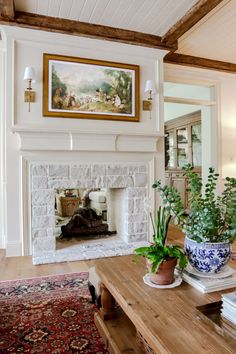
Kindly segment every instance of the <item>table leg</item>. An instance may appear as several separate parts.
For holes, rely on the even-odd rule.
[[[100,285],[101,303],[101,307],[99,311],[99,313],[102,319],[104,320],[108,320],[116,317],[115,305],[115,301],[113,297],[103,283]]]

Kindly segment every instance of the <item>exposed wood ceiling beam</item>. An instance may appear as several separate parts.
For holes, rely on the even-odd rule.
[[[0,17],[1,17],[5,19],[14,19],[15,13],[14,4],[14,0],[0,0]]]
[[[163,43],[167,43],[171,45],[171,44],[176,42],[180,37],[190,29],[205,16],[218,5],[224,0],[199,0],[176,24],[172,26],[169,30],[162,38]]]
[[[15,11],[15,19],[9,21],[2,17],[0,17],[0,23],[21,27],[60,33],[87,37],[124,43],[167,50],[173,50],[177,49],[177,40],[170,45],[162,42],[161,37],[145,33],[111,27],[65,19],[57,18],[35,14],[21,12]]]
[[[226,72],[231,73],[236,73],[236,64],[215,60],[204,58],[187,55],[175,53],[168,53],[164,58],[164,63],[168,63],[186,66],[196,67],[197,68],[201,68]]]

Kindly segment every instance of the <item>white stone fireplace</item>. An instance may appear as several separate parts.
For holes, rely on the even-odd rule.
[[[149,169],[149,165],[144,163],[136,164],[129,163],[121,164],[80,164],[70,163],[66,164],[52,163],[32,163],[30,167],[31,195],[31,223],[32,245],[33,263],[37,264],[89,259],[129,254],[132,253],[134,248],[145,243],[148,239],[149,232],[148,219],[144,204],[145,199],[148,195]],[[119,239],[113,240],[106,239],[105,241],[101,240],[88,244],[80,244],[67,248],[56,250],[55,225],[55,212],[54,208],[55,198],[55,188],[73,189],[80,188],[107,188],[118,191],[122,190],[122,202],[119,209],[120,226]]]
[[[33,255],[34,264],[77,259],[85,256],[75,248],[56,250],[54,232],[55,225],[54,198],[56,186],[65,183],[64,187],[82,185],[89,189],[89,184],[102,187],[105,182],[110,183],[112,193],[119,194],[125,201],[128,211],[125,213],[125,204],[120,217],[124,224],[118,244],[109,250],[110,254],[128,253],[133,246],[134,237],[146,238],[150,237],[148,221],[136,212],[141,203],[140,190],[145,191],[145,196],[151,196],[153,208],[155,204],[151,186],[154,179],[159,178],[164,179],[164,145],[163,100],[163,57],[167,52],[156,49],[123,44],[20,28],[10,27],[4,27],[6,39],[6,53],[8,60],[4,61],[6,77],[6,95],[5,110],[3,105],[2,143],[3,148],[1,166],[2,170],[0,187],[2,191],[0,200],[1,208],[0,243],[2,248],[6,248],[6,257]],[[43,53],[48,53],[139,65],[140,69],[139,83],[141,88],[138,93],[140,104],[139,122],[117,120],[54,118],[44,117],[42,113],[43,93],[42,75],[43,71]],[[22,79],[25,68],[29,64],[34,67],[37,76],[35,85],[36,99],[29,112],[28,105],[22,102],[22,96],[25,90],[25,84]],[[154,80],[157,94],[153,95],[152,111],[142,111],[142,100],[147,99],[144,92],[145,82],[149,79]],[[73,166],[85,166],[91,175],[87,180],[76,174],[76,167],[72,170]],[[68,175],[52,174],[55,165],[67,167]],[[116,173],[110,170],[112,166],[125,167],[126,173]],[[99,176],[91,177],[98,165],[106,171]],[[92,247],[86,247],[87,256],[96,253]],[[104,243],[99,245],[100,251],[105,247]],[[141,178],[148,178],[144,183]],[[132,193],[139,193],[135,197]],[[132,170],[133,165],[137,170]],[[144,165],[147,170],[142,170]]]

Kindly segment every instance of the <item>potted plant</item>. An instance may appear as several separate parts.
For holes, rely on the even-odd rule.
[[[176,266],[178,261],[180,269],[183,269],[187,264],[186,257],[183,250],[180,246],[176,245],[167,245],[166,242],[168,227],[170,222],[171,216],[167,208],[163,207],[159,207],[157,212],[157,216],[155,222],[154,220],[152,212],[150,212],[150,216],[154,234],[153,237],[153,242],[149,245],[151,246],[141,247],[134,250],[136,256],[145,256],[147,263],[147,267],[150,273],[149,277],[152,282],[161,285],[165,285],[173,283],[174,279],[174,270]]]
[[[209,168],[209,174],[205,186],[203,186],[200,176],[194,171],[192,166],[188,164],[183,168],[189,184],[188,193],[188,211],[184,209],[180,194],[174,186],[162,186],[160,181],[156,181],[153,186],[156,190],[160,192],[164,204],[170,214],[175,218],[175,222],[186,235],[185,242],[185,250],[190,264],[198,271],[208,273],[216,273],[222,270],[229,260],[231,252],[231,244],[236,237],[236,179],[227,177],[224,190],[221,195],[216,195],[216,184],[218,176],[214,168]]]

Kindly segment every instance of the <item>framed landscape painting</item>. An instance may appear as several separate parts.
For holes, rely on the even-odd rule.
[[[50,117],[115,120],[135,122],[139,121],[139,66],[135,65],[96,60],[48,54],[44,54],[43,71],[43,115]]]

